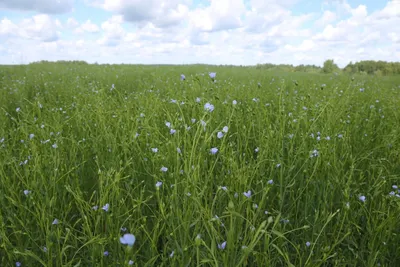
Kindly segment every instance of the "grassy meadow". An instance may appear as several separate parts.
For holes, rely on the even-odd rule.
[[[128,266],[400,266],[400,77],[354,76],[275,72],[242,67],[194,66],[151,66],[52,64],[48,63],[23,66],[1,66],[0,72],[0,266],[69,266],[73,267]],[[216,72],[215,82],[210,77],[209,72]]]

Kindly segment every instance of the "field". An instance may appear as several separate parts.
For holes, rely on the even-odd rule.
[[[44,63],[24,66],[2,66],[0,72],[0,266],[200,266],[400,266],[400,77],[356,76],[274,72],[245,67],[92,65]],[[209,72],[216,72],[215,80],[210,77]]]

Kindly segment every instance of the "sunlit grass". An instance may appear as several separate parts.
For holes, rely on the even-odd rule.
[[[0,206],[0,266],[102,266],[397,266],[400,262],[400,129],[400,79],[392,77],[359,77],[290,73],[273,73],[255,69],[196,66],[173,67],[127,66],[43,65],[0,68]],[[134,246],[122,244],[120,238],[127,233],[135,235]],[[209,76],[209,72],[216,72],[215,83]]]

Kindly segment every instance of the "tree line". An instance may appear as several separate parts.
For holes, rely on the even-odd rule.
[[[266,64],[257,64],[256,67],[258,69],[279,70],[283,71],[296,72],[329,73],[344,73],[355,74],[376,75],[380,76],[385,75],[400,75],[400,62],[394,62],[378,61],[368,60],[357,62],[355,63],[351,62],[341,70],[332,58],[325,61],[322,67],[314,65],[301,65],[295,66],[288,64],[279,64],[277,65],[268,63]]]
[[[305,65],[303,64],[295,66],[290,64],[273,64],[269,63],[261,64],[251,67],[252,68],[274,71],[296,72],[319,73],[345,73],[354,74],[375,75],[379,76],[394,75],[400,75],[400,62],[396,62],[376,61],[370,60],[360,61],[355,63],[351,62],[346,66],[342,69],[335,63],[333,59],[327,59],[323,64],[323,66],[311,65]],[[43,60],[44,61],[34,62],[29,64],[57,63],[66,64],[88,65],[88,63],[84,61],[77,61],[79,60],[69,61],[61,60],[54,62],[47,61]],[[238,67],[231,65],[224,65],[224,67]],[[239,66],[242,67],[247,67],[245,66]]]

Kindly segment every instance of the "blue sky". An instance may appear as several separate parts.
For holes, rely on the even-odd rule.
[[[371,60],[400,61],[400,27],[393,27],[400,24],[400,0],[383,1],[337,0],[171,0],[56,0],[0,0],[0,64],[18,64],[41,60],[84,60],[89,62],[110,63],[137,63],[150,64],[157,63],[180,64],[196,63],[250,65],[261,63],[308,64],[321,65],[325,59],[333,59],[342,67],[351,61]]]

